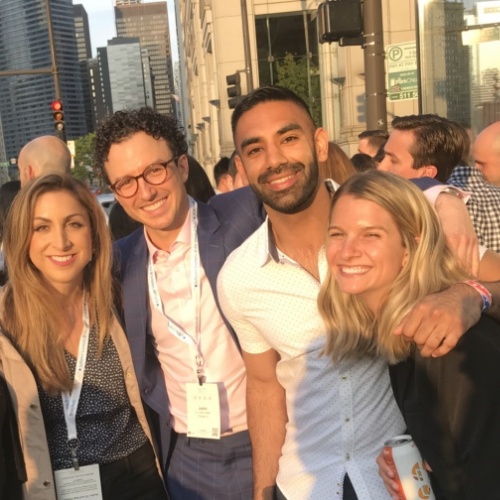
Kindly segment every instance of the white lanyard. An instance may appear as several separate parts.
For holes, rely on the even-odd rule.
[[[200,340],[200,309],[201,297],[200,274],[200,266],[199,245],[197,232],[198,220],[198,207],[196,203],[193,199],[189,198],[189,202],[191,210],[191,276],[190,282],[193,301],[195,320],[195,333],[194,337],[188,333],[165,314],[160,294],[158,288],[154,268],[152,254],[149,258],[148,269],[148,284],[150,296],[154,307],[167,321],[169,331],[177,338],[190,346],[193,351],[196,365],[196,372],[200,385],[205,381],[204,368],[205,361],[201,351]]]
[[[61,394],[63,405],[64,415],[66,423],[68,435],[68,444],[71,453],[73,464],[75,471],[79,469],[77,454],[79,443],[77,436],[76,419],[76,415],[81,392],[82,388],[87,356],[89,340],[90,326],[88,302],[84,291],[83,306],[83,330],[80,338],[76,365],[73,386],[71,393],[65,392]]]

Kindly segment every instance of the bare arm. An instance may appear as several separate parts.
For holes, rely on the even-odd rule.
[[[243,351],[243,358],[245,362],[247,374],[247,417],[252,449],[254,486],[254,500],[272,500],[278,469],[278,463],[285,437],[285,428],[287,417],[284,388],[279,384],[276,375],[276,366],[279,359],[278,353],[272,349],[263,353],[257,354],[250,354]]]
[[[480,262],[478,279],[482,281],[491,282],[500,281],[500,254],[494,252],[490,250],[487,250],[484,255]]]
[[[472,276],[477,276],[479,264],[479,251],[477,238],[469,214],[465,205],[461,199],[449,194],[443,193],[438,196],[434,205],[440,219],[442,227],[449,245],[467,272]]]

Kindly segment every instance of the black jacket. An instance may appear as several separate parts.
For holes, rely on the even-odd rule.
[[[409,432],[424,458],[433,470],[432,477],[438,499],[457,500],[500,499],[500,324],[487,317],[483,316],[479,322],[465,334],[454,349],[445,357],[424,359],[417,352],[414,357],[389,368],[395,397],[405,419]]]

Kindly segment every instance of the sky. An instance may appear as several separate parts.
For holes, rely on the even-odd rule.
[[[114,19],[113,0],[73,0],[73,4],[82,4],[87,12],[89,20],[92,49],[93,56],[95,56],[97,47],[102,47],[106,46],[108,40],[116,36],[116,32]],[[167,0],[173,57],[177,61],[177,39],[175,33],[175,21],[174,0]],[[143,3],[149,3],[153,0],[143,0]]]

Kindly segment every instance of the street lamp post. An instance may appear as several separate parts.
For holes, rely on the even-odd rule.
[[[381,0],[364,0],[363,22],[364,40],[365,86],[367,130],[374,130],[378,129],[387,131],[387,118],[385,77],[384,54],[382,10]]]
[[[251,92],[253,89],[253,76],[252,67],[250,46],[249,31],[248,22],[247,5],[246,0],[241,0],[242,29],[243,29],[244,54],[245,58],[245,71],[247,79],[247,93]]]

